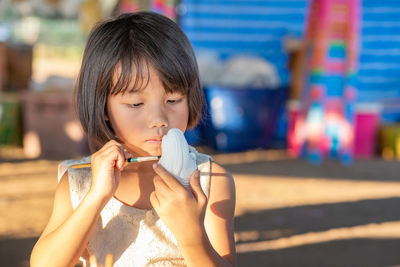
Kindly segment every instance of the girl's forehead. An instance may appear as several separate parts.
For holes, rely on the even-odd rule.
[[[147,94],[152,90],[147,90],[148,87],[152,88],[154,87],[158,88],[162,88],[163,93],[168,94],[173,94],[178,93],[183,94],[187,94],[187,90],[174,82],[168,81],[163,80],[158,70],[148,61],[143,60],[140,62],[133,62],[127,66],[122,66],[121,62],[115,66],[112,78],[112,87],[108,93],[112,95],[119,94],[125,95],[126,94],[138,95],[136,94]]]

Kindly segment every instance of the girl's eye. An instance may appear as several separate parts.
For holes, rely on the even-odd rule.
[[[176,104],[181,102],[183,100],[181,99],[171,99],[166,101],[168,102],[166,103],[172,104]]]
[[[142,103],[136,103],[134,104],[128,104],[129,107],[136,108],[144,104]]]

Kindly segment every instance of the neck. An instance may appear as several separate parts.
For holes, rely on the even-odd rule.
[[[145,162],[127,163],[129,164],[125,167],[123,172],[130,175],[133,174],[142,175],[146,175],[150,174],[155,175],[155,173],[152,166],[153,165],[155,161],[147,161],[149,162]]]
[[[126,166],[124,170],[121,174],[121,178],[120,183],[115,193],[115,197],[126,205],[136,207],[142,209],[150,209],[151,207],[149,197],[151,192],[154,191],[153,177],[156,175],[152,167],[153,162],[143,162],[141,163],[131,163]]]

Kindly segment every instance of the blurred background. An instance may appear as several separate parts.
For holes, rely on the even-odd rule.
[[[139,10],[151,10],[168,16],[180,25],[191,41],[197,56],[204,96],[204,119],[197,127],[185,132],[188,142],[203,152],[210,154],[234,175],[237,189],[237,206],[235,214],[235,234],[239,266],[400,266],[400,214],[398,210],[400,203],[400,53],[400,1],[348,0],[71,0],[1,0],[0,5],[0,250],[1,266],[29,266],[30,251],[45,226],[50,215],[56,182],[57,166],[60,160],[89,155],[87,142],[76,116],[73,104],[73,90],[88,33],[96,22],[108,17]]]

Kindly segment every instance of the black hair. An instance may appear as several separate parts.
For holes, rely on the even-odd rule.
[[[96,25],[90,33],[85,49],[76,89],[76,101],[79,118],[83,128],[88,137],[90,147],[92,151],[97,150],[114,137],[114,133],[105,119],[106,112],[107,96],[129,91],[135,91],[145,88],[149,80],[150,67],[154,68],[158,74],[166,92],[180,92],[187,96],[189,109],[188,128],[193,128],[200,121],[203,95],[199,79],[197,63],[194,52],[189,40],[177,24],[165,16],[152,12],[142,12],[123,14],[116,18],[106,20]],[[115,75],[119,75],[116,79]]]

